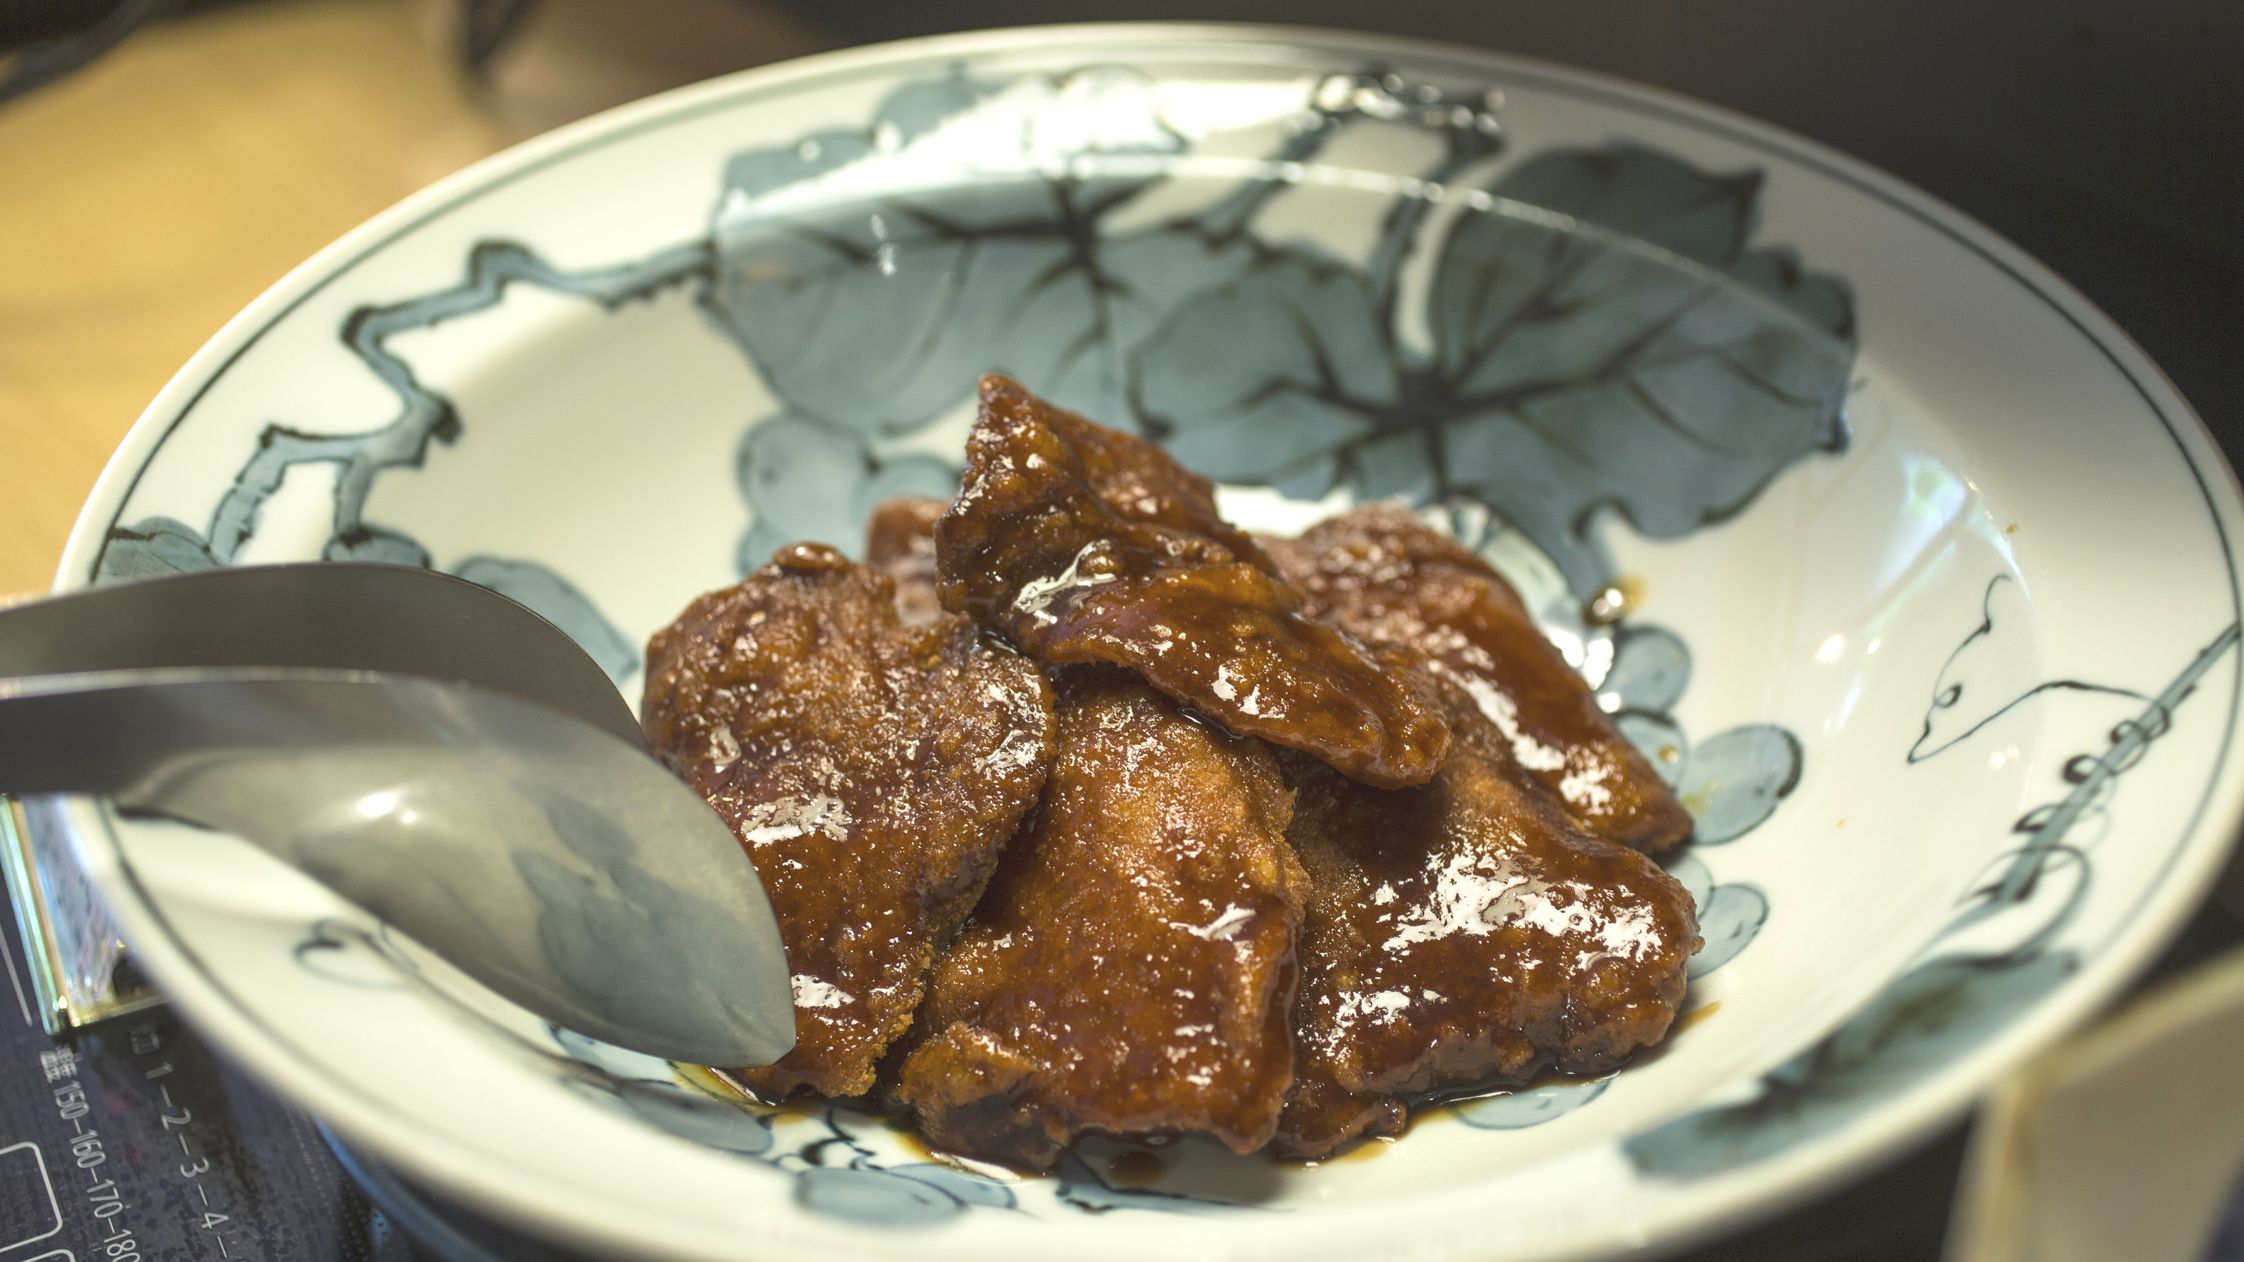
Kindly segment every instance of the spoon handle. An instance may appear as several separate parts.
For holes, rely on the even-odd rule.
[[[466,580],[417,567],[357,562],[316,562],[211,569],[92,588],[0,608],[0,678],[183,667],[228,668],[280,667],[374,671],[477,685],[565,712],[636,746],[643,739],[628,706],[604,671],[558,628],[521,604]]]

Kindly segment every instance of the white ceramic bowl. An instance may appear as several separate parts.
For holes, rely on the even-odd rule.
[[[172,568],[321,556],[421,561],[492,583],[561,620],[634,692],[638,645],[686,601],[796,536],[851,542],[874,499],[949,484],[975,373],[999,367],[1101,419],[1143,428],[1219,479],[1245,524],[1282,529],[1355,497],[1410,496],[1516,575],[1635,736],[1666,754],[1702,829],[1676,867],[1699,895],[1708,932],[1685,1027],[1661,1053],[1610,1078],[1442,1109],[1376,1156],[1301,1170],[1174,1146],[1152,1187],[1116,1178],[1097,1143],[1052,1179],[1000,1182],[929,1163],[876,1121],[845,1109],[755,1117],[642,1060],[552,1033],[474,991],[303,879],[232,840],[69,805],[73,836],[140,956],[197,1024],[274,1085],[404,1171],[485,1211],[602,1248],[675,1257],[1579,1257],[1694,1238],[1845,1176],[1957,1113],[2009,1065],[2091,1013],[2148,960],[2204,890],[2239,820],[2236,485],[2197,420],[2128,341],[2064,284],[1960,216],[1858,164],[1760,125],[1653,91],[1510,59],[1356,36],[1237,28],[1125,26],[999,32],[874,48],[753,71],[608,113],[481,163],[376,218],[283,280],[219,334],[155,401],[101,480],[67,549],[60,586]],[[1587,626],[1577,611],[1608,586],[1629,597],[1619,627]]]

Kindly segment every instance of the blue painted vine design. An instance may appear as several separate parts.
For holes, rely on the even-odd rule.
[[[684,1079],[668,1064],[556,1029],[552,1037],[575,1063],[601,1072],[565,1078],[578,1092],[674,1135],[756,1162],[794,1177],[794,1200],[808,1211],[870,1228],[911,1228],[939,1222],[974,1208],[1021,1211],[1015,1183],[940,1162],[895,1159],[884,1138],[893,1126],[878,1113],[849,1101],[828,1101],[803,1109],[768,1110]],[[1101,1175],[1077,1153],[1066,1154],[1049,1185],[1056,1202],[1089,1213],[1135,1210],[1193,1214],[1260,1208],[1210,1198],[1119,1185]]]
[[[2237,648],[2241,628],[2233,623],[2211,639],[2154,695],[2074,680],[2044,681],[2006,700],[1954,738],[1932,741],[1936,717],[1961,703],[1972,686],[1957,667],[1968,650],[1995,632],[1994,596],[2013,579],[1997,574],[1983,593],[1980,622],[1951,654],[1935,682],[1922,734],[1905,756],[1913,766],[1961,746],[2027,700],[2055,692],[2092,693],[2140,701],[2141,709],[2105,732],[2101,747],[2072,755],[2059,772],[2065,792],[2019,816],[2010,829],[2020,840],[1986,880],[1967,891],[1917,962],[1829,1035],[1763,1076],[1749,1100],[1700,1110],[1623,1142],[1634,1167],[1656,1177],[1687,1180],[1709,1177],[1758,1161],[1839,1128],[1889,1094],[1892,1084],[1926,1076],[2002,1028],[2072,974],[2080,963],[2076,952],[2058,944],[2089,889],[2091,858],[2068,838],[2082,820],[2101,811],[2123,777],[2170,731],[2173,715],[2217,662]],[[2001,915],[2018,928],[2002,945],[1945,945]]]
[[[458,443],[465,426],[451,402],[421,385],[409,365],[385,348],[390,337],[497,306],[512,283],[527,283],[597,300],[610,306],[648,295],[675,281],[707,250],[701,245],[666,251],[634,265],[574,273],[559,273],[518,246],[488,242],[471,252],[465,280],[456,287],[409,301],[358,309],[343,325],[343,343],[399,400],[395,418],[368,432],[337,434],[315,433],[277,421],[268,424],[202,530],[165,516],[112,526],[95,564],[94,581],[111,581],[232,564],[257,529],[261,509],[292,468],[333,465],[336,478],[329,533],[321,558],[429,566],[431,551],[401,531],[367,520],[364,509],[375,481],[386,470],[420,468],[432,447]],[[638,671],[639,648],[614,628],[586,595],[562,576],[535,560],[478,556],[457,563],[452,572],[518,600],[565,630],[619,682]]]
[[[113,526],[95,568],[100,581],[234,562],[291,469],[331,465],[337,480],[324,556],[431,565],[431,547],[365,512],[373,483],[467,439],[474,424],[388,347],[394,337],[499,305],[518,284],[620,307],[680,287],[757,372],[779,409],[745,429],[735,475],[752,520],[736,551],[742,573],[796,538],[853,542],[870,507],[891,494],[950,494],[959,472],[939,438],[984,370],[1007,371],[1060,403],[1152,437],[1219,481],[1303,497],[1406,498],[1486,552],[1502,535],[1524,538],[1557,578],[1541,604],[1606,653],[1586,655],[1593,685],[1697,815],[1697,850],[1732,842],[1767,818],[1800,778],[1801,746],[1782,728],[1747,725],[1692,743],[1670,717],[1690,678],[1689,651],[1673,632],[1642,624],[1583,626],[1574,611],[1620,578],[1602,533],[1616,519],[1647,538],[1676,539],[1740,513],[1782,471],[1810,455],[1842,452],[1855,334],[1850,290],[1777,247],[1754,244],[1760,173],[1714,173],[1627,142],[1511,155],[1493,93],[1410,81],[1381,67],[1334,73],[1310,84],[1255,175],[1201,188],[1176,171],[1191,142],[1166,123],[1148,78],[1122,66],[995,81],[962,70],[897,86],[863,123],[732,156],[707,235],[625,263],[570,271],[511,241],[477,244],[455,286],[354,312],[341,340],[397,400],[393,417],[369,431],[333,435],[273,420],[203,524],[150,516]],[[861,1221],[921,1222],[976,1208],[1017,1209],[1007,1185],[942,1166],[883,1164],[865,1139],[868,1116],[836,1105],[787,1144],[771,1121],[565,1035],[573,1084],[666,1129],[792,1174],[804,1205]],[[1263,229],[1262,220],[1342,134],[1372,124],[1413,128],[1438,142],[1426,169],[1397,181],[1361,260]],[[621,682],[637,669],[637,650],[564,575],[531,558],[471,557],[453,570],[529,604],[571,632]],[[962,189],[856,199],[847,211],[789,209],[814,182],[858,176],[871,188],[886,165],[940,146],[944,129],[1002,109],[1019,152],[944,150]],[[1755,886],[1719,882],[1696,852],[1672,863],[1697,900],[1707,942],[1694,978],[1736,957],[1770,913]],[[1468,1124],[1502,1130],[1547,1120],[1596,1100],[1604,1082],[1498,1096],[1458,1108]],[[1055,1181],[1058,1200],[1084,1210],[1206,1208],[1194,1199],[1109,1185],[1077,1159]],[[1187,185],[1204,198],[1162,218],[1133,213],[1150,194]]]
[[[875,1146],[886,1125],[876,1114],[834,1102],[788,1113],[764,1110],[681,1079],[669,1064],[556,1030],[555,1039],[574,1060],[606,1071],[603,1075],[576,1080],[584,1092],[670,1134],[771,1167],[794,1178],[794,1199],[807,1210],[867,1226],[914,1227],[952,1217],[972,1206],[1011,1211],[1020,1207],[1009,1183],[934,1161],[895,1162]]]
[[[796,1201],[807,1209],[867,1226],[909,1227],[942,1220],[972,1206],[1018,1209],[1010,1184],[936,1161],[894,1162],[872,1146],[887,1126],[877,1114],[844,1102],[827,1102],[812,1110],[773,1110],[753,1105],[713,1084],[704,1086],[687,1075],[707,1075],[544,1023],[535,1037],[431,979],[385,923],[368,929],[344,920],[322,919],[311,926],[292,952],[298,966],[332,983],[362,990],[394,990],[408,986],[444,1005],[455,1018],[480,1028],[579,1097],[706,1148],[748,1159],[794,1177]],[[1063,1172],[1058,1190],[1061,1201],[1096,1210],[1147,1206],[1167,1209],[1182,1198],[1110,1188],[1078,1163]],[[1201,1200],[1202,1210],[1219,1204]]]

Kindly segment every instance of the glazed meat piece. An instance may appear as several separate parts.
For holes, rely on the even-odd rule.
[[[1283,572],[1305,595],[1307,612],[1367,641],[1400,643],[1424,652],[1468,689],[1481,710],[1505,734],[1522,768],[1559,800],[1584,832],[1649,851],[1666,849],[1689,835],[1693,821],[1645,756],[1618,730],[1585,683],[1538,627],[1511,586],[1478,555],[1398,505],[1362,506],[1321,523],[1296,540],[1264,540]]]
[[[1114,1134],[1204,1133],[1243,1153],[1269,1141],[1293,1073],[1288,1022],[1304,876],[1284,838],[1291,802],[1272,751],[1260,741],[1234,739],[1191,720],[1133,675],[1104,668],[1075,668],[1059,678],[1059,754],[1038,813],[1008,854],[968,927],[937,967],[893,1095],[914,1112],[928,1142],[941,1150],[1029,1169],[1049,1169],[1071,1138],[1092,1131]]]
[[[782,1061],[740,1074],[752,1088],[776,1099],[801,1088],[839,1097],[868,1091],[879,1055],[908,1026],[935,950],[963,920],[992,873],[1002,847],[1038,798],[1053,754],[1050,689],[1033,665],[982,643],[973,625],[955,616],[915,628],[900,622],[891,582],[823,545],[798,543],[737,586],[701,597],[650,643],[642,717],[650,748],[708,800],[742,840],[774,905],[793,974],[798,1043]]]
[[[1439,713],[1409,681],[1381,670],[1355,641],[1299,613],[1301,598],[1254,542],[1219,519],[1208,481],[1186,471],[1153,445],[1046,404],[1007,379],[985,377],[962,492],[935,528],[943,604],[1006,636],[1030,656],[1050,664],[1104,662],[1137,671],[1158,690],[1240,733],[1306,751],[1360,781],[1390,788],[1427,781],[1447,752],[1449,733]]]
[[[1281,1122],[1276,1147],[1290,1156],[1318,1157],[1362,1131],[1391,1132],[1401,1120],[1402,1099],[1452,1085],[1522,1081],[1545,1065],[1576,1073],[1601,1072],[1665,1036],[1685,992],[1687,962],[1700,943],[1690,894],[1640,852],[1579,832],[1551,800],[1524,781],[1508,740],[1453,680],[1437,675],[1455,736],[1451,758],[1432,783],[1400,792],[1371,791],[1305,759],[1291,761],[1298,797],[1288,835],[1308,872],[1311,890],[1303,933],[1301,987],[1294,1011],[1299,1089]]]
[[[1271,1150],[1281,1157],[1305,1161],[1321,1160],[1357,1138],[1386,1138],[1402,1134],[1408,1126],[1408,1104],[1398,1095],[1371,1091],[1355,1091],[1342,1086],[1333,1078],[1329,1064],[1304,1059],[1297,1067],[1296,1089],[1285,1104]]]
[[[898,497],[881,502],[869,518],[865,559],[867,566],[890,577],[895,582],[897,606],[906,624],[920,625],[936,621],[943,613],[938,596],[934,539],[934,523],[947,510],[949,502],[925,497]]]

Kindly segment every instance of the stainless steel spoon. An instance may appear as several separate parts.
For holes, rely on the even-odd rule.
[[[730,831],[695,794],[645,753],[631,712],[604,672],[558,628],[502,595],[434,571],[350,562],[216,569],[98,588],[0,610],[0,790],[107,794],[127,810],[160,814],[235,834],[313,876],[506,998],[559,1025],[665,1059],[722,1066],[768,1064],[793,1045],[793,999],[778,929],[753,867]]]

